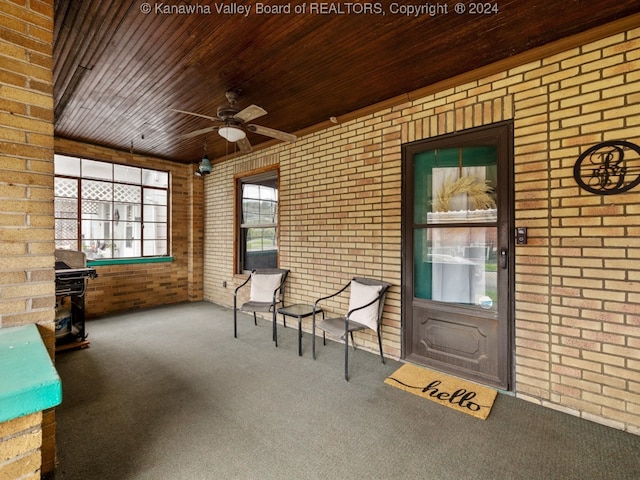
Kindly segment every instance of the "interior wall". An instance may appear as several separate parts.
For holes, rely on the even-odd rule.
[[[98,277],[89,281],[85,302],[86,314],[89,319],[110,313],[140,309],[181,302],[202,300],[203,270],[202,262],[203,254],[203,180],[193,174],[196,167],[77,142],[55,138],[55,149],[57,153],[166,171],[170,172],[171,181],[170,230],[173,262],[142,263],[96,266]]]
[[[401,257],[401,144],[506,120],[515,121],[515,224],[529,228],[529,243],[516,248],[514,390],[518,397],[640,435],[640,362],[636,359],[640,340],[640,226],[640,187],[621,195],[599,196],[580,189],[573,178],[573,167],[580,153],[600,141],[622,139],[640,144],[640,95],[640,29],[634,28],[492,73],[480,78],[436,89],[401,105],[371,113],[303,137],[291,145],[282,144],[216,165],[205,181],[205,228],[204,299],[228,306],[233,304],[233,289],[243,278],[234,272],[234,178],[264,165],[280,165],[280,267],[291,269],[287,303],[308,302],[335,290],[355,275],[378,277],[393,283],[383,317],[383,343],[386,354],[401,359],[400,261]],[[357,335],[356,342],[366,348],[378,350],[373,336]],[[343,310],[344,303],[332,307]]]

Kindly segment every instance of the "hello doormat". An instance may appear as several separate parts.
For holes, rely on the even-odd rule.
[[[385,379],[385,383],[435,402],[484,420],[488,417],[497,395],[497,391],[480,385],[410,364],[405,364],[390,376]]]

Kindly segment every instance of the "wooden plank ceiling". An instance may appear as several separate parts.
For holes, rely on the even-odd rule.
[[[410,3],[335,3],[291,2],[291,13],[260,14],[259,6],[288,3],[247,1],[223,2],[173,0],[165,3],[118,0],[56,0],[55,5],[54,82],[56,136],[187,163],[198,161],[206,148],[212,160],[234,152],[236,145],[225,142],[215,131],[184,140],[179,136],[217,124],[205,118],[177,113],[168,108],[215,116],[219,105],[226,104],[225,91],[240,91],[239,108],[257,104],[269,112],[252,123],[294,133],[346,114],[571,35],[640,12],[639,0],[618,0],[603,7],[602,0],[501,0],[492,3],[499,12],[481,15],[468,13],[473,4],[465,1],[467,14],[454,13],[454,2],[441,2],[437,15],[408,16],[397,10]],[[254,149],[272,140],[262,135],[248,133]],[[294,13],[298,6],[305,5],[306,13]],[[232,13],[218,13],[221,6]],[[251,9],[246,16],[239,7]],[[152,12],[142,12],[148,4]],[[375,12],[365,13],[370,6]]]

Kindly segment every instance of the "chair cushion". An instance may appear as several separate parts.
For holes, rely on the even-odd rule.
[[[366,305],[378,296],[383,286],[375,285],[367,285],[351,280],[350,292],[349,311],[355,308]],[[363,309],[354,312],[349,319],[364,325],[374,330],[377,330],[378,324],[378,315],[379,301]]]
[[[274,291],[279,287],[282,278],[282,274],[258,274],[254,273],[252,276],[251,283],[250,300],[253,302],[267,302],[272,303]]]

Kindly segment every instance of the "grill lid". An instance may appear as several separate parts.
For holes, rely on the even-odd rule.
[[[64,250],[60,249],[56,249],[54,254],[56,262],[55,265],[55,269],[57,270],[73,268],[86,268],[86,254],[81,251]]]
[[[86,255],[82,251],[59,250],[58,248],[55,252],[55,266],[56,282],[64,281],[68,282],[75,281],[84,281],[84,278],[97,278],[97,271],[93,268],[86,267]]]

